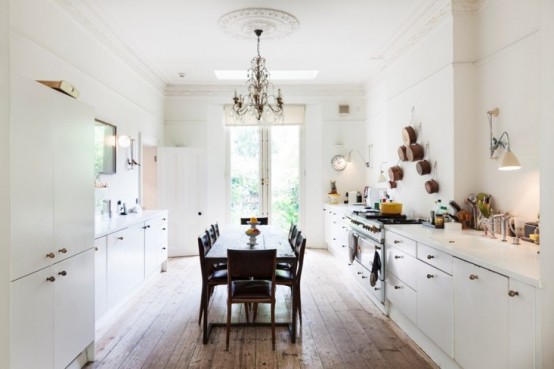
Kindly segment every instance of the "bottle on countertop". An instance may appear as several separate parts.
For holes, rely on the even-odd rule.
[[[442,205],[442,204],[441,199],[437,200],[437,206],[435,212],[435,227],[438,228],[444,228],[445,214],[447,214],[447,210],[446,206]]]

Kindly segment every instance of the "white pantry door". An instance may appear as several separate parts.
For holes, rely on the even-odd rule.
[[[210,223],[203,216],[205,205],[205,172],[203,162],[203,152],[199,149],[168,147],[159,147],[158,152],[158,208],[169,210],[168,256],[185,256],[198,254],[197,241],[198,236]]]

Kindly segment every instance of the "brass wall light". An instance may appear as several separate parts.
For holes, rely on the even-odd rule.
[[[505,171],[512,170],[516,170],[521,168],[521,164],[517,158],[512,152],[510,148],[510,140],[509,135],[506,130],[501,134],[499,138],[494,137],[492,131],[492,117],[497,117],[499,114],[499,109],[495,107],[494,109],[487,111],[489,126],[490,157],[490,158],[494,158],[494,154],[496,150],[500,147],[506,150],[505,151],[500,161],[498,169]],[[503,141],[504,136],[506,138],[506,142]]]

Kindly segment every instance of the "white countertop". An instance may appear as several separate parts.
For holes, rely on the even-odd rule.
[[[440,250],[459,258],[507,276],[536,287],[540,287],[540,255],[537,253],[541,247],[521,240],[519,245],[514,245],[509,242],[501,242],[499,236],[497,240],[482,236],[484,232],[474,230],[448,231],[426,227],[422,225],[385,225],[386,229]]]
[[[110,218],[106,218],[96,219],[95,224],[95,238],[99,238],[126,228],[139,222],[142,222],[154,217],[167,213],[167,210],[146,210],[139,213],[131,213],[127,215],[120,215],[116,217]]]

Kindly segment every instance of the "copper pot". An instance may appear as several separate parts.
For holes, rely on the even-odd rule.
[[[402,136],[403,142],[405,146],[408,146],[415,143],[417,139],[417,135],[414,128],[410,126],[408,126],[403,128],[402,132]]]
[[[421,160],[416,163],[416,169],[420,176],[421,175],[426,175],[430,173],[431,173],[431,165],[429,161],[425,160]]]
[[[422,145],[416,143],[410,145],[406,147],[406,155],[408,160],[412,162],[415,161],[423,159],[424,155],[424,149]]]
[[[390,180],[393,181],[399,181],[403,179],[403,169],[399,166],[398,165],[396,166],[390,167],[388,172]]]
[[[392,189],[396,188],[397,187],[397,183],[396,182],[391,180],[392,181],[387,182],[389,183],[389,188]]]
[[[437,193],[439,190],[439,186],[438,182],[434,179],[432,179],[425,182],[425,188],[428,194]]]
[[[407,161],[407,157],[406,146],[403,145],[398,148],[398,152],[399,160],[403,161]]]

